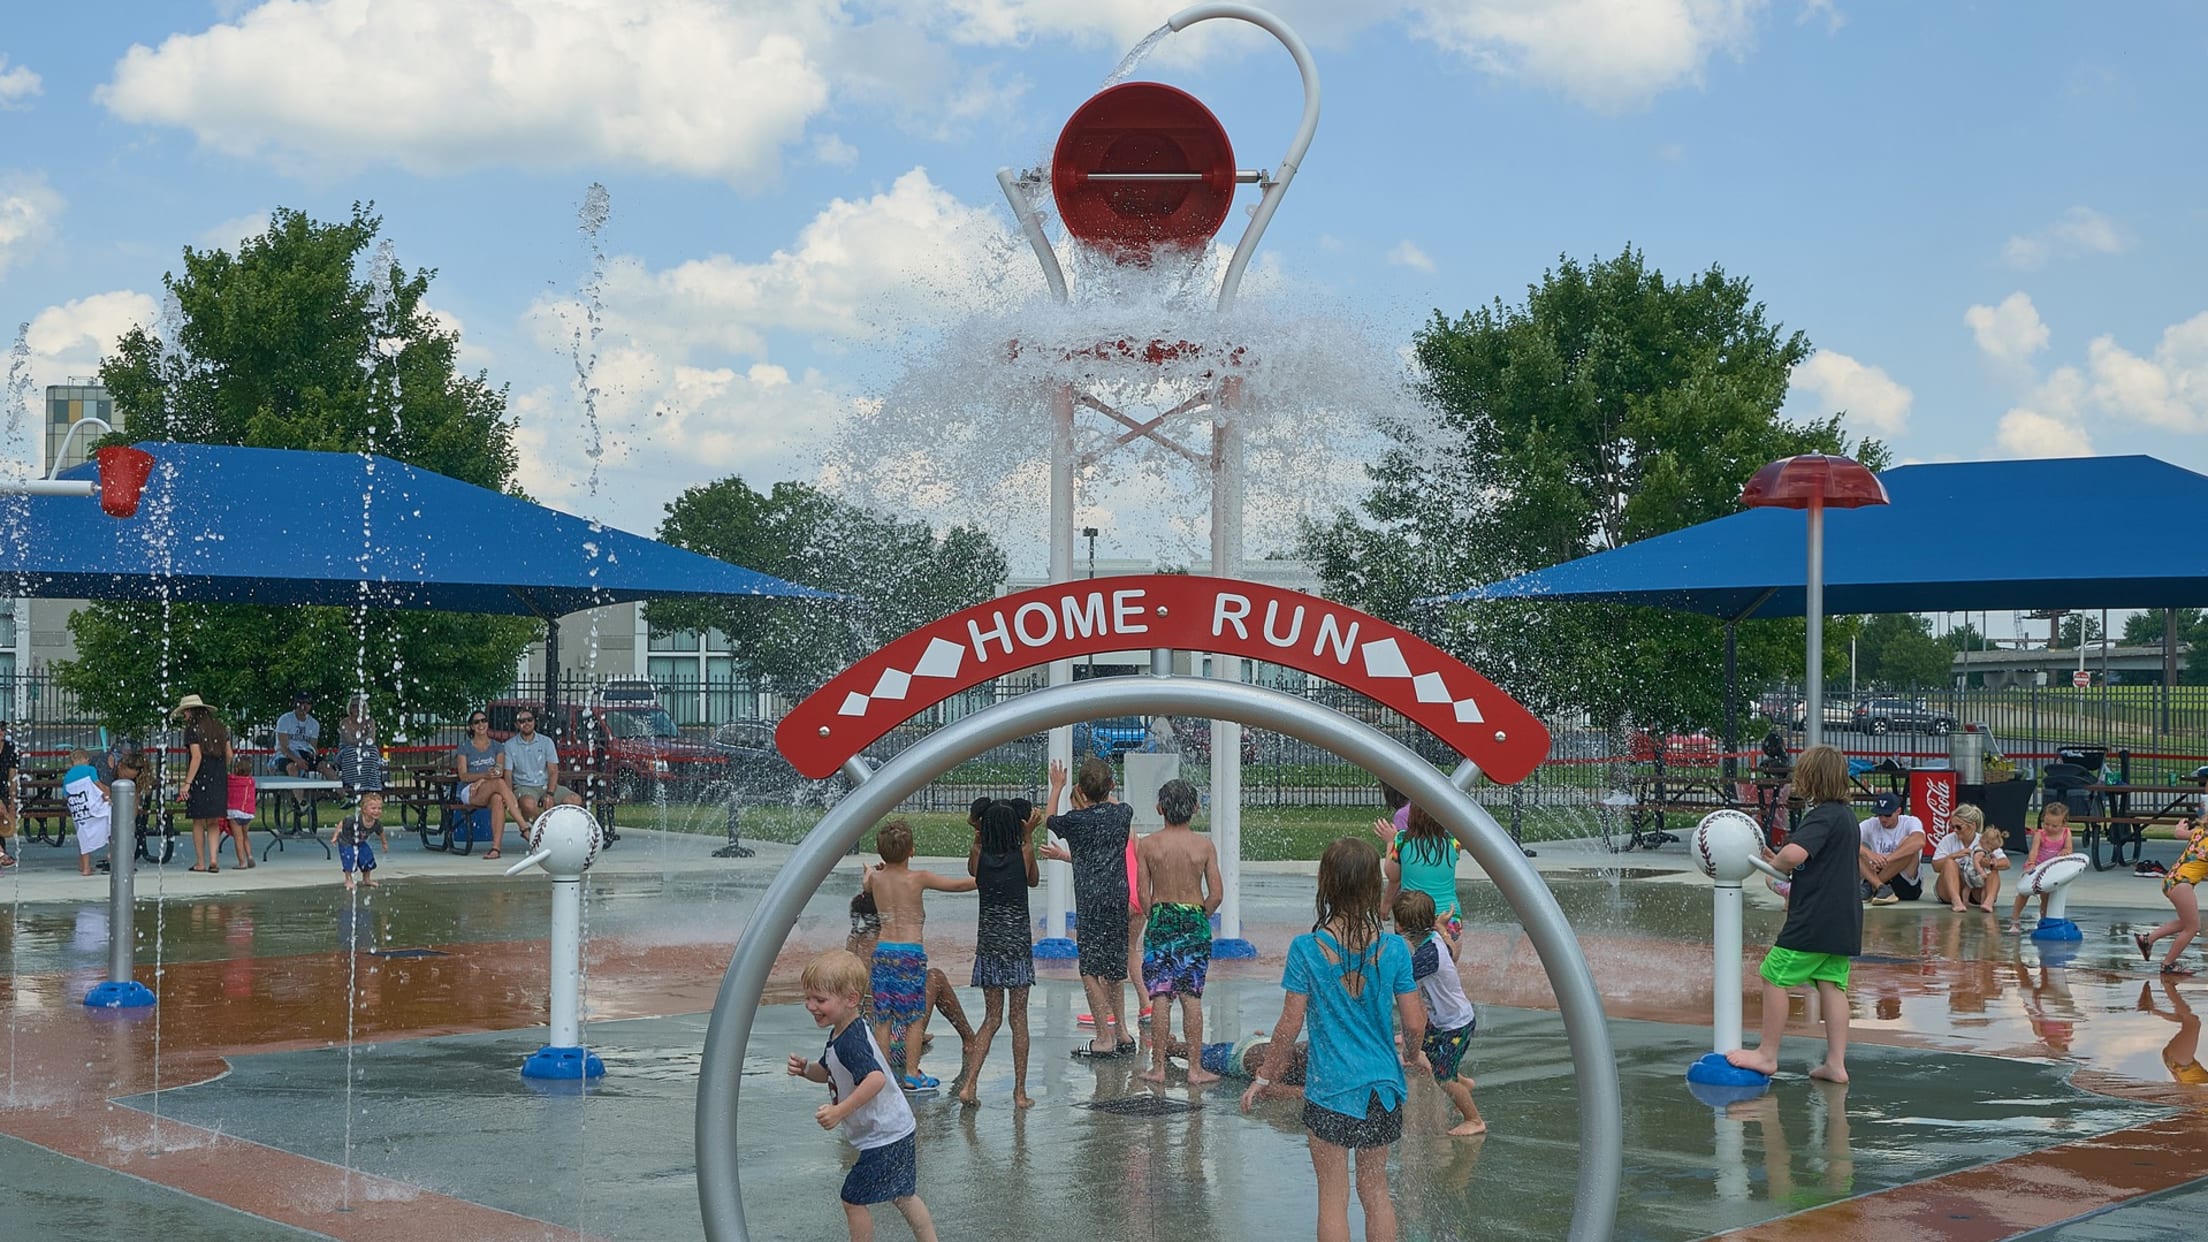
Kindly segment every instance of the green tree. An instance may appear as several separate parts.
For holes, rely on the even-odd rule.
[[[733,476],[685,491],[668,505],[658,534],[662,541],[844,596],[834,601],[668,600],[649,604],[646,617],[655,633],[716,627],[726,635],[737,666],[778,692],[794,696],[809,693],[865,653],[928,622],[993,597],[1007,574],[1005,555],[984,530],[957,526],[939,536],[924,522],[906,522],[868,511],[797,482],[777,482],[764,494]]]
[[[1367,468],[1375,487],[1358,511],[1305,531],[1304,543],[1330,593],[1418,630],[1474,663],[1529,703],[1660,725],[1714,724],[1723,714],[1722,623],[1715,619],[1625,606],[1516,602],[1434,610],[1414,607],[1411,600],[1533,570],[1735,511],[1740,487],[1765,462],[1800,452],[1848,453],[1876,470],[1887,462],[1882,445],[1847,438],[1838,413],[1798,424],[1779,416],[1791,370],[1811,353],[1807,339],[1769,322],[1746,282],[1715,267],[1681,282],[1668,280],[1630,248],[1586,265],[1565,256],[1518,305],[1494,304],[1450,319],[1438,314],[1413,338],[1426,398],[1445,424],[1446,444],[1393,449]],[[1749,686],[1802,670],[1802,624],[1743,622],[1738,633],[1742,683]],[[1845,638],[1828,625],[1828,668],[1845,668]],[[1841,663],[1829,660],[1837,636]]]
[[[2081,626],[2085,645],[2099,643],[2102,636],[2102,628],[2098,616],[2082,612],[2070,612],[2061,619],[2055,646],[2074,649],[2080,645]]]
[[[1899,690],[1924,690],[1946,685],[1955,649],[1931,635],[1929,621],[1920,615],[1904,614],[1874,614],[1864,621],[1857,645],[1858,666],[1865,680]]]
[[[2181,684],[2208,685],[2208,609],[2181,608],[2176,610],[2176,631],[2182,654]],[[2163,610],[2149,610],[2132,615],[2126,621],[2121,640],[2126,645],[2160,646],[2163,639]]]
[[[265,232],[230,251],[184,249],[180,271],[163,277],[175,309],[172,342],[136,328],[101,365],[101,378],[127,420],[128,439],[376,453],[484,487],[508,489],[517,466],[504,389],[456,371],[457,336],[439,327],[423,302],[434,273],[400,269],[383,249],[364,263],[381,221],[357,204],[348,220],[330,223],[278,208]],[[511,618],[339,609],[131,602],[90,604],[70,619],[79,657],[56,672],[101,719],[134,730],[158,720],[181,692],[198,693],[237,723],[267,720],[284,709],[293,690],[308,690],[330,705],[355,688],[357,665],[379,714],[450,712],[503,688],[536,623]]]

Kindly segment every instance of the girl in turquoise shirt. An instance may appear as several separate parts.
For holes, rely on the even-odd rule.
[[[1406,1066],[1428,1069],[1422,1047],[1426,1021],[1405,941],[1380,927],[1382,876],[1379,852],[1369,840],[1345,837],[1329,845],[1320,862],[1314,928],[1291,943],[1283,980],[1286,1000],[1263,1066],[1241,1100],[1245,1112],[1273,1090],[1308,1016],[1310,1031],[1303,1117],[1318,1185],[1318,1238],[1348,1239],[1349,1151],[1356,1150],[1356,1186],[1370,1242],[1395,1242],[1397,1231],[1386,1171],[1389,1146],[1401,1136]],[[1394,1031],[1400,1019],[1406,1056],[1399,1061]]]

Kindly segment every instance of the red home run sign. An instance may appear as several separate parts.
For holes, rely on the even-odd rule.
[[[1083,580],[1013,594],[951,615],[897,639],[836,677],[786,715],[776,732],[779,750],[806,777],[824,778],[899,723],[955,694],[1005,674],[1058,660],[1107,652],[1160,648],[1226,653],[1297,669],[1361,692],[1422,725],[1498,781],[1516,782],[1547,756],[1549,734],[1533,715],[1475,671],[1413,634],[1366,614],[1317,597],[1245,581],[1182,574]]]

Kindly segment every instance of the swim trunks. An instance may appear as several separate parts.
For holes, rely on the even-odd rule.
[[[894,1201],[916,1195],[916,1133],[908,1131],[904,1136],[886,1145],[861,1150],[858,1159],[848,1173],[840,1194],[842,1201],[848,1204],[863,1205]]]
[[[1457,1077],[1460,1064],[1476,1027],[1476,1020],[1453,1030],[1440,1030],[1429,1027],[1422,1045],[1437,1083],[1446,1083]]]
[[[1337,1112],[1306,1100],[1302,1119],[1309,1133],[1320,1142],[1343,1148],[1360,1149],[1390,1145],[1401,1139],[1403,1118],[1401,1101],[1392,1109],[1384,1106],[1377,1092],[1369,1094],[1365,1114],[1361,1117]]]
[[[1152,997],[1180,995],[1201,997],[1211,956],[1212,938],[1208,915],[1201,905],[1153,902],[1144,931],[1142,971],[1146,994]]]
[[[873,1008],[878,1021],[885,1022],[894,1030],[900,1030],[918,1019],[926,1009],[927,959],[923,945],[885,942],[876,946],[871,975]]]
[[[1850,985],[1851,959],[1843,955],[1802,951],[1775,946],[1767,952],[1760,969],[1761,977],[1780,988],[1794,988],[1813,981],[1830,982],[1845,992]]]

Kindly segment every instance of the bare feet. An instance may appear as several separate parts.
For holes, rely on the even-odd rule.
[[[1965,912],[1967,908],[1966,904],[1960,901],[1955,901],[1951,907],[1953,912]]]
[[[368,879],[363,881],[367,887],[376,887],[380,886],[380,882],[370,879]]]
[[[978,1107],[978,1101],[975,1082],[970,1081],[959,1089],[955,1096],[958,1102],[966,1107]]]
[[[1736,1067],[1746,1069],[1768,1076],[1775,1074],[1777,1067],[1776,1055],[1765,1053],[1762,1049],[1752,1050],[1742,1049],[1726,1053],[1726,1060]]]
[[[1016,1090],[1014,1097],[1014,1103],[1017,1108],[1025,1109],[1033,1106],[1034,1100],[1022,1090]]]
[[[1487,1130],[1487,1124],[1484,1120],[1464,1122],[1448,1130],[1447,1135],[1455,1137],[1469,1137],[1483,1135]]]
[[[1995,912],[1995,905],[1990,901],[1979,904],[1978,909],[1990,913]]]
[[[1816,1080],[1838,1084],[1845,1084],[1850,1080],[1845,1069],[1834,1070],[1827,1064],[1821,1063],[1809,1071],[1809,1077]]]
[[[1136,1075],[1140,1081],[1163,1083],[1166,1077],[1162,1067],[1155,1067]]]
[[[1185,1078],[1189,1085],[1203,1085],[1219,1081],[1219,1075],[1205,1070],[1198,1065],[1191,1065]]]

